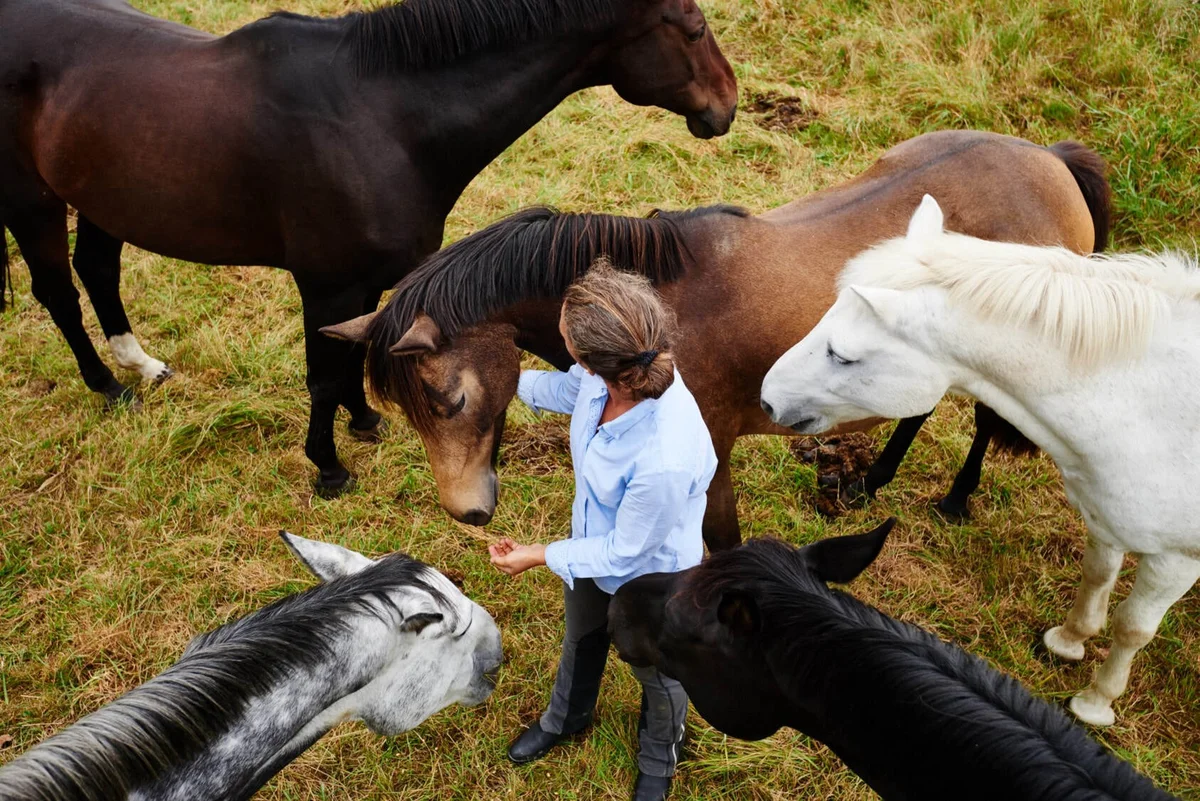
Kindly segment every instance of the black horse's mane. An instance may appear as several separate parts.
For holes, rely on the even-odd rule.
[[[391,74],[447,64],[473,53],[579,32],[599,32],[617,21],[627,4],[620,0],[433,0],[407,0],[376,10],[348,14],[346,44],[351,48],[356,69],[360,75]]]
[[[401,406],[418,429],[427,430],[432,421],[429,404],[416,370],[416,359],[391,356],[388,349],[403,336],[421,311],[437,322],[444,339],[450,340],[468,328],[521,301],[561,297],[569,285],[585,273],[599,256],[607,256],[614,266],[644,275],[657,285],[679,280],[694,261],[680,223],[720,213],[745,217],[749,213],[733,206],[715,206],[680,212],[655,211],[645,218],[595,214],[563,213],[548,207],[525,208],[435,253],[398,284],[389,301],[373,321],[368,332],[367,377],[374,395],[382,402]]]
[[[415,586],[431,594],[440,606],[450,604],[444,593],[427,581],[429,566],[395,553],[362,571],[281,599],[258,611],[192,639],[178,662],[156,677],[67,728],[0,769],[0,801],[69,801],[82,798],[104,801],[126,799],[131,792],[161,779],[170,769],[192,759],[237,721],[248,703],[297,670],[305,670],[333,657],[335,647],[355,616],[392,614],[395,610],[388,593],[402,586]]]
[[[897,716],[911,741],[953,743],[970,753],[990,754],[1014,767],[1014,778],[1031,798],[1078,799],[1172,799],[1126,763],[1110,753],[1058,708],[1034,697],[1017,681],[959,647],[943,641],[928,631],[895,619],[845,593],[828,588],[805,563],[795,547],[775,539],[760,538],[737,549],[713,554],[705,563],[704,579],[696,582],[704,604],[732,589],[754,595],[762,617],[764,646],[778,678],[809,697],[828,695],[847,667],[871,677],[871,701],[863,701],[861,713],[879,720]],[[947,770],[953,769],[954,754],[946,752]]]

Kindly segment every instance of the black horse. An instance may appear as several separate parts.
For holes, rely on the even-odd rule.
[[[985,662],[915,626],[898,621],[825,584],[851,581],[876,558],[895,519],[867,534],[832,538],[798,549],[776,540],[762,539],[714,555],[699,566],[676,574],[653,574],[630,581],[617,592],[609,611],[611,635],[621,657],[635,665],[652,664],[683,683],[698,712],[717,729],[741,739],[761,739],[787,725],[823,742],[885,799],[1073,800],[1172,798],[1092,739],[1060,710],[1032,696],[1017,681],[991,668]]]
[[[165,365],[145,354],[134,338],[119,295],[120,254],[124,242],[193,263],[278,266],[293,272],[303,303],[311,413],[305,452],[320,470],[318,489],[336,493],[350,478],[335,454],[332,425],[339,404],[351,413],[351,430],[369,437],[381,422],[362,390],[363,348],[319,336],[316,329],[376,309],[380,295],[441,244],[445,218],[468,183],[483,167],[567,96],[587,86],[610,84],[629,103],[660,106],[684,116],[693,135],[707,138],[727,132],[736,108],[736,80],[693,0],[412,0],[376,11],[323,20],[279,13],[220,38],[142,14],[120,0],[0,0],[0,224],[9,227],[31,271],[34,296],[47,308],[75,355],[86,384],[112,401],[131,396],[97,354],[83,326],[68,255],[66,204],[80,211],[74,263],[118,362],[158,381],[170,375]]]

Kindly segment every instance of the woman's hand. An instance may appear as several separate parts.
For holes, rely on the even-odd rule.
[[[545,565],[545,546],[540,544],[526,545],[521,545],[506,536],[488,548],[492,563],[502,572],[511,576],[515,576],[533,567]]]

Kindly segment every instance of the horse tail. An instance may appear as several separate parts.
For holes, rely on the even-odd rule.
[[[1107,178],[1107,165],[1099,154],[1078,142],[1067,140],[1053,145],[1049,149],[1062,160],[1073,176],[1083,196],[1092,218],[1095,234],[1093,252],[1100,253],[1107,247],[1111,228],[1112,208],[1112,190]]]
[[[4,312],[7,307],[7,299],[9,294],[13,292],[11,280],[7,241],[5,230],[2,222],[0,222],[0,248],[3,252],[2,261],[0,265],[0,312]]]

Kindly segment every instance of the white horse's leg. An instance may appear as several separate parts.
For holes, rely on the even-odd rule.
[[[1048,630],[1043,637],[1043,642],[1051,652],[1063,659],[1071,661],[1081,660],[1085,654],[1084,641],[1101,631],[1104,625],[1108,600],[1124,558],[1124,553],[1090,537],[1086,546],[1082,564],[1082,577],[1074,604],[1063,625]]]
[[[115,359],[120,366],[125,369],[138,371],[145,380],[160,383],[171,377],[174,372],[164,363],[151,357],[145,353],[133,333],[125,333],[111,337],[108,341]]]
[[[1126,688],[1134,655],[1152,639],[1167,609],[1185,594],[1200,578],[1200,562],[1175,553],[1162,553],[1142,557],[1139,564],[1135,584],[1128,598],[1119,604],[1114,615],[1113,642],[1109,656],[1096,672],[1092,685],[1070,701],[1070,708],[1079,719],[1097,726],[1109,726],[1116,720],[1111,704]]]

